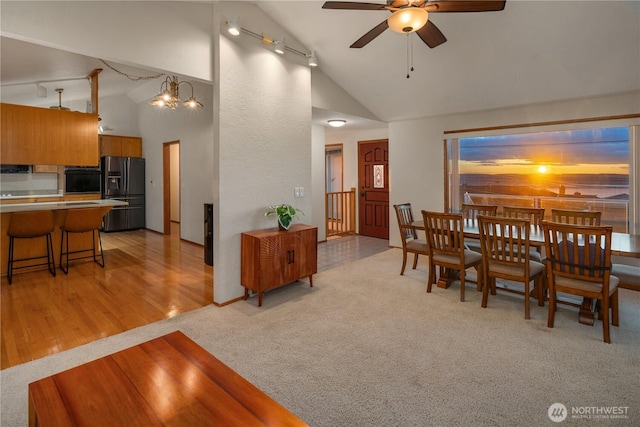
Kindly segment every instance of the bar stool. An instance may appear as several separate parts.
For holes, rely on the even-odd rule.
[[[20,212],[11,213],[7,234],[9,238],[8,263],[8,270],[7,275],[9,284],[12,284],[13,270],[32,267],[43,265],[47,265],[52,276],[56,276],[55,262],[51,234],[54,230],[54,222],[53,211],[49,210],[42,211]],[[44,237],[46,238],[47,255],[37,256],[14,259],[14,251],[15,239],[30,239]],[[47,262],[43,263],[31,264],[18,267],[13,266],[17,262],[34,260],[47,258]]]
[[[91,255],[72,258],[71,261],[93,257],[94,262],[104,268],[104,258],[101,241],[100,232],[102,225],[102,219],[105,213],[103,208],[79,208],[77,209],[70,209],[67,211],[64,223],[61,227],[62,234],[61,236],[60,267],[65,274],[68,274],[69,258],[70,254],[82,253],[91,251]],[[71,251],[69,249],[69,233],[87,233],[91,231],[91,248],[82,249]],[[96,253],[95,240],[95,233],[97,232],[99,247],[99,253]],[[63,266],[63,258],[67,259]]]

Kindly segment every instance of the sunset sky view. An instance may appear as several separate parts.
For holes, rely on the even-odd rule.
[[[573,174],[629,174],[629,131],[627,127],[616,128],[608,128],[500,136],[465,138],[460,138],[460,174],[524,174],[528,175]]]

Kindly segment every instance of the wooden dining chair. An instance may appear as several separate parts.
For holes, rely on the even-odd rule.
[[[586,225],[593,225],[597,226],[601,225],[601,220],[602,212],[598,211],[562,210],[564,209],[551,209],[551,221],[565,224]]]
[[[400,274],[403,275],[405,270],[408,252],[414,254],[413,269],[416,269],[419,255],[423,255],[428,256],[428,251],[426,239],[420,239],[417,230],[412,224],[414,221],[411,204],[408,203],[394,205],[400,232],[403,254],[403,260]]]
[[[466,204],[462,203],[461,206],[461,212],[465,223],[474,223],[479,215],[496,216],[498,207],[497,205],[488,205]],[[479,239],[465,239],[465,244],[468,249],[478,252],[481,252],[481,247]]]
[[[427,241],[429,252],[429,277],[427,287],[427,292],[431,292],[432,284],[436,282],[436,266],[446,269],[450,279],[455,272],[460,272],[460,301],[464,302],[465,296],[465,289],[466,269],[473,267],[478,271],[478,284],[480,288],[482,277],[481,271],[482,255],[474,251],[466,249],[464,245],[463,223],[462,214],[432,212],[421,210],[427,236]]]
[[[531,228],[529,220],[512,218],[485,216],[481,214],[478,219],[482,252],[483,290],[482,307],[487,308],[489,291],[492,295],[496,295],[496,279],[519,282],[525,286],[523,291],[506,286],[501,289],[506,291],[524,295],[525,319],[530,319],[530,298],[532,294],[529,283],[534,282],[539,306],[544,306],[545,295],[544,288],[544,276],[545,268],[544,264],[531,259],[530,240],[530,234]]]
[[[543,208],[522,207],[512,206],[503,206],[503,216],[508,218],[523,219],[529,220],[532,228],[541,229],[541,224],[544,219],[545,209]],[[541,253],[542,246],[536,246],[530,250],[530,258],[536,261],[542,262],[542,251]]]
[[[554,324],[554,318],[557,305],[557,293],[561,292],[597,300],[600,308],[599,313],[603,323],[603,330],[604,342],[610,343],[609,311],[611,308],[611,323],[615,326],[619,325],[618,310],[618,277],[611,275],[611,246],[612,226],[584,226],[543,221],[542,225],[545,237],[546,261],[549,295],[548,327],[552,328]]]

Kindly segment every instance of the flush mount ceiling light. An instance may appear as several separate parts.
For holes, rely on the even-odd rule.
[[[333,127],[340,127],[346,124],[346,120],[338,119],[331,119],[333,120],[328,120],[328,124]]]
[[[422,8],[410,6],[393,12],[388,18],[387,21],[389,28],[395,32],[402,33],[410,33],[418,30],[425,26],[428,20],[428,12]]]
[[[183,107],[194,108],[202,108],[203,104],[198,101],[194,96],[193,91],[193,87],[191,83],[187,81],[180,82],[176,76],[172,77],[167,77],[161,86],[161,92],[150,101],[150,105],[158,107],[169,107],[174,111],[180,102]],[[181,101],[179,93],[179,85],[186,84],[191,87],[191,96],[185,101]]]

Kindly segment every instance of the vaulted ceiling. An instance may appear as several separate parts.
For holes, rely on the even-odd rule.
[[[348,48],[352,43],[389,16],[388,11],[323,10],[323,1],[260,1],[255,4],[318,56],[321,70],[382,121],[386,122],[544,102],[640,90],[640,1],[537,1],[507,0],[504,11],[473,13],[432,13],[429,18],[447,38],[447,42],[430,49],[414,34],[406,35],[387,30],[361,49]],[[141,84],[123,78],[97,59],[28,44],[2,37],[2,102],[16,102],[21,90],[35,93],[35,85],[21,89],[6,84],[52,80],[70,76],[83,77],[87,69],[105,68],[100,77],[100,91],[103,96],[118,92],[124,93]],[[49,97],[40,101],[43,106],[57,104],[56,82],[48,83]],[[128,74],[145,76],[152,75],[153,71],[113,64]],[[314,119],[319,122],[340,112],[314,111]],[[148,83],[156,92],[160,85],[156,80]],[[415,69],[407,75],[410,65]]]

